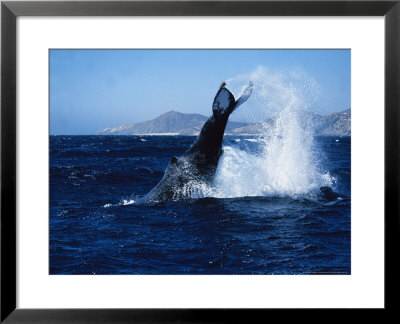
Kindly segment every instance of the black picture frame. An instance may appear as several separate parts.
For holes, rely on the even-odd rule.
[[[16,307],[16,181],[16,20],[17,16],[385,16],[385,21],[385,260],[385,306],[383,310],[376,310],[379,317],[395,311],[398,305],[399,278],[396,261],[399,255],[399,234],[400,230],[399,207],[399,167],[400,145],[399,140],[400,112],[400,0],[390,1],[320,1],[284,1],[269,0],[249,1],[167,1],[1,1],[1,8],[1,318],[1,322],[10,323],[84,323],[179,322],[234,322],[243,316],[250,322],[258,322],[257,317],[267,320],[265,312],[274,312],[278,310],[176,309],[20,309]],[[303,315],[305,311],[294,310]]]

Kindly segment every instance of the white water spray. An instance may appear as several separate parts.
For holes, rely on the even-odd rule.
[[[217,171],[212,196],[219,197],[266,196],[293,196],[317,193],[322,186],[332,186],[333,178],[321,169],[319,151],[315,144],[313,125],[307,117],[307,109],[316,99],[316,83],[311,79],[299,73],[293,75],[273,74],[268,73],[264,68],[259,68],[248,77],[254,84],[253,96],[254,100],[248,104],[246,114],[251,109],[257,109],[257,113],[264,112],[264,119],[270,116],[274,116],[273,121],[266,123],[262,134],[258,139],[260,149],[257,154],[247,152],[231,146],[225,147]],[[228,86],[239,82],[243,84],[247,77],[239,77],[228,81]]]

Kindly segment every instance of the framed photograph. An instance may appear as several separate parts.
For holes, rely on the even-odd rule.
[[[1,143],[1,320],[9,323],[24,322],[219,322],[234,321],[238,314],[250,316],[273,309],[373,309],[390,311],[395,309],[394,293],[398,283],[394,262],[399,247],[398,199],[400,6],[399,1],[133,1],[115,2],[46,1],[3,1],[1,7],[2,42]]]

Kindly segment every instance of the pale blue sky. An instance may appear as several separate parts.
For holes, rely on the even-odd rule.
[[[325,114],[350,108],[350,50],[50,50],[50,134],[92,134],[102,129],[152,119],[167,111],[174,110],[186,113],[199,113],[207,116],[211,115],[212,100],[222,81],[248,75],[261,67],[269,74],[283,74],[298,71],[314,81],[318,89],[310,109],[321,114]],[[250,98],[240,111],[231,116],[232,120],[245,121],[256,121],[265,115],[257,114],[255,99]],[[246,109],[253,109],[250,115]]]

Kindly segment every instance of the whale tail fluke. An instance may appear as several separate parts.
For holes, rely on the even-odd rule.
[[[236,101],[233,95],[225,86],[227,82],[223,81],[214,99],[212,108],[214,117],[217,118],[223,115],[232,113],[234,109],[235,109],[246,101],[247,101],[250,96],[252,92],[253,87],[253,83],[250,81],[248,86],[238,100]]]

